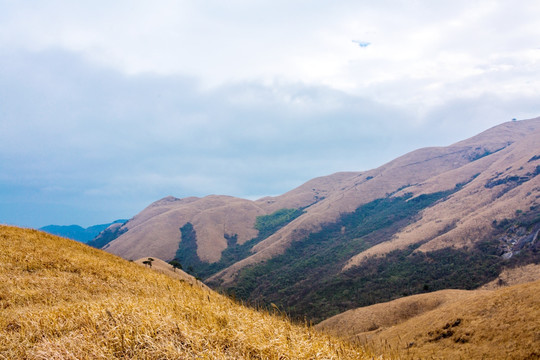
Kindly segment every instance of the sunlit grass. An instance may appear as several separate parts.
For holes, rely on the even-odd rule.
[[[293,324],[279,314],[275,315],[242,306],[228,298],[203,288],[183,282],[76,242],[32,230],[0,226],[0,359],[362,359],[371,357],[362,349],[320,333],[309,327]]]

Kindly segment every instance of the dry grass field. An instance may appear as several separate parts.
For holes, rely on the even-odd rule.
[[[340,314],[321,323],[316,327],[334,334],[338,334],[366,345],[373,350],[391,357],[406,359],[540,359],[540,281],[527,283],[493,290],[481,290],[469,291],[447,290],[426,294],[417,295],[353,310]]]
[[[509,269],[505,269],[496,279],[482,286],[481,289],[488,290],[494,290],[505,286],[509,286],[521,284],[538,280],[540,280],[540,264],[530,264],[523,266]]]
[[[366,359],[373,358],[362,349],[318,332],[312,328],[293,324],[278,312],[271,314],[248,308],[210,290],[173,278],[79,243],[33,230],[0,226],[0,359],[327,359]]]

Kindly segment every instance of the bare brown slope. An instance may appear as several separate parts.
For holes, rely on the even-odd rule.
[[[494,280],[482,286],[480,289],[485,290],[493,290],[498,289],[502,287],[515,285],[522,284],[535,281],[540,280],[540,264],[529,264],[524,266],[513,268],[506,269]]]
[[[493,173],[513,166],[514,171],[523,166],[520,172],[524,173],[531,170],[535,165],[527,162],[533,154],[540,152],[538,141],[538,132],[540,128],[540,118],[536,119],[506,123],[488,130],[472,138],[447,147],[421,149],[407,154],[376,169],[343,178],[339,190],[328,192],[325,198],[306,209],[306,213],[254,247],[255,254],[233,265],[212,277],[211,280],[221,279],[226,284],[234,280],[235,274],[242,268],[251,264],[263,261],[284,252],[291,242],[303,238],[309,233],[319,231],[325,223],[333,222],[343,213],[353,211],[361,205],[393,193],[397,195],[408,192],[416,195],[455,188],[456,184],[470,181],[474,175],[491,170],[475,180],[476,190],[481,192],[486,180],[494,175]],[[401,242],[381,245],[372,252],[365,253],[352,260],[349,266],[357,265],[364,257],[386,252],[401,246],[435,237],[438,232],[454,224],[455,217],[448,216],[447,221],[439,221],[435,211],[428,226],[416,228],[414,223],[401,235],[406,239]],[[511,200],[513,193],[507,195],[508,201],[513,206],[499,202],[497,207],[505,210],[497,216],[505,216],[519,206],[524,206],[531,202],[532,197],[526,200]],[[475,205],[474,193],[461,192],[463,196],[455,201],[449,213],[454,215],[457,207],[467,208],[462,201],[468,198],[467,206],[478,209]],[[479,218],[472,218],[467,226],[463,228],[464,233],[471,232],[475,225],[488,226],[485,221],[489,215],[483,215]],[[443,237],[430,244],[433,249],[448,246]],[[522,188],[522,195],[534,190],[534,181]],[[462,234],[463,245],[471,239]],[[524,141],[522,146],[516,145]]]
[[[213,262],[219,260],[222,251],[226,248],[227,244],[224,234],[238,234],[238,242],[242,243],[256,236],[257,232],[253,227],[256,216],[264,214],[263,210],[251,201],[227,196],[214,196],[202,198],[178,199],[170,197],[161,200],[151,205],[136,216],[125,225],[128,231],[103,248],[108,251],[126,258],[139,258],[149,254],[168,260],[173,259],[181,239],[180,228],[189,222],[193,225],[197,233],[198,254],[202,261]]]
[[[257,200],[256,203],[270,213],[285,208],[299,208],[308,206],[324,199],[334,193],[340,191],[352,181],[352,180],[363,173],[360,172],[340,172],[327,176],[317,177],[282,195],[274,197],[267,197]]]
[[[483,286],[478,290],[461,290],[449,289],[428,293],[409,296],[386,302],[350,310],[334,316],[319,323],[315,327],[320,330],[336,335],[353,339],[361,338],[366,341],[376,338],[378,333],[393,326],[398,325],[408,320],[449,304],[462,301],[468,298],[477,296],[481,294],[492,294],[487,290],[494,290],[517,285],[534,282],[540,280],[540,264],[530,264],[525,266],[504,270],[497,279]]]

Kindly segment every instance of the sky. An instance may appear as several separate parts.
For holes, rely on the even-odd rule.
[[[506,121],[540,117],[540,3],[536,1],[441,1],[423,0],[393,1],[249,0],[213,1],[139,1],[0,0],[0,223],[36,228],[50,224],[87,226],[131,218],[154,201],[169,195],[180,197],[225,194],[249,199],[282,194],[313,178],[338,172],[370,170],[419,147],[450,145]]]

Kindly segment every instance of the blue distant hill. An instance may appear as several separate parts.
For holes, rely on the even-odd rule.
[[[117,220],[111,223],[96,225],[85,228],[78,225],[70,225],[66,226],[60,225],[49,225],[41,228],[38,230],[44,231],[51,234],[68,238],[81,242],[86,243],[92,240],[100,233],[104,230],[111,225],[115,223],[124,223],[128,220]]]

